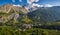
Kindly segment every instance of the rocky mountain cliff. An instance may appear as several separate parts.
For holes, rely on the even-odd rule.
[[[11,5],[3,5],[5,6],[0,6],[0,22],[6,23],[7,22],[13,19],[14,20],[18,21],[18,19],[22,18],[20,17],[25,17],[25,13],[26,15],[28,13],[28,11],[25,7],[21,6],[23,7],[19,7]]]
[[[25,7],[24,6],[20,7],[11,5],[3,5],[5,6],[0,6],[0,22],[3,22],[4,23],[9,21],[13,19],[13,20],[17,21],[26,21],[24,22],[29,23],[30,21],[33,22],[38,23],[45,22],[43,23],[50,22],[54,22],[60,20],[60,6],[47,7],[43,7],[37,8],[37,9],[33,11],[33,9],[31,12],[27,12],[30,11]],[[24,20],[22,20],[22,19],[23,19]]]
[[[8,13],[12,10],[14,10],[16,12],[17,11],[18,12],[22,11],[23,13],[27,13],[28,11],[24,6],[20,7],[12,5],[3,5],[5,6],[0,6],[0,12]]]

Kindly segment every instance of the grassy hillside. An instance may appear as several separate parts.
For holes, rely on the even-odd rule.
[[[39,9],[37,9],[36,11],[31,12],[27,13],[27,10],[21,7],[15,7],[11,5],[2,6],[2,7],[0,7],[0,35],[60,35],[60,30],[57,29],[58,28],[58,25],[60,27],[60,21],[58,21],[60,18],[59,14],[60,14],[59,9],[60,9],[60,7],[52,7],[52,8],[39,8]],[[5,7],[7,7],[5,8]],[[56,9],[58,9],[56,10]],[[7,9],[6,9],[7,8]],[[60,29],[60,28],[59,28]]]
[[[18,28],[9,27],[5,26],[1,26],[0,29],[0,35],[60,35],[60,31],[58,30],[51,30],[45,29],[37,28],[25,29],[27,30],[23,29],[22,30]]]

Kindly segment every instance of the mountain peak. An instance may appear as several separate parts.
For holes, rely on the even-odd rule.
[[[28,8],[27,10],[26,8],[19,5],[5,5],[0,7],[0,12],[8,13],[12,10],[19,12],[22,11],[23,13],[27,13],[28,12]]]

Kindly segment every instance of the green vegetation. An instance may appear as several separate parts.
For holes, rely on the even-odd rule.
[[[30,19],[26,17],[27,18],[21,18],[21,21],[25,23],[32,23],[32,19],[31,21]]]
[[[23,11],[23,9],[20,8],[19,9],[21,9],[22,11],[18,10],[17,6],[16,9],[14,9],[15,7],[12,6],[13,7],[8,10],[8,13],[6,13],[4,12],[4,13],[0,12],[0,35],[60,35],[60,30],[54,29],[53,28],[57,28],[57,26],[60,26],[60,21],[52,22],[50,21],[50,17],[53,15],[51,13],[53,13],[53,10],[51,10],[51,12],[50,11],[49,7],[48,10],[44,9],[44,8],[38,9],[38,10],[27,14],[27,13],[23,13],[27,11]],[[55,20],[55,19],[52,19],[52,20]],[[23,11],[23,12],[22,11]],[[44,11],[45,11],[45,12]],[[54,15],[54,14],[53,14]],[[42,18],[42,19],[41,18]],[[50,21],[50,22],[49,21]]]
[[[18,28],[11,27],[5,26],[0,26],[0,35],[60,35],[60,31],[56,30],[58,31],[54,30],[43,29],[37,28],[26,29],[25,31]]]

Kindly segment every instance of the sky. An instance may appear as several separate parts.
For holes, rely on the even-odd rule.
[[[0,5],[9,4],[14,4],[25,5],[26,4],[27,5],[31,3],[42,4],[43,5],[48,4],[56,6],[60,6],[60,0],[31,0],[29,3],[28,0],[0,0]]]

